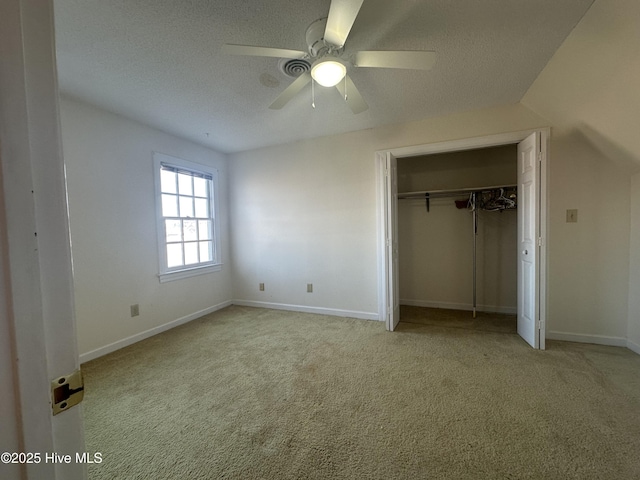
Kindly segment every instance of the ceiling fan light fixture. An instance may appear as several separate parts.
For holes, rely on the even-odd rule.
[[[346,76],[346,66],[335,58],[325,58],[316,61],[312,66],[311,73],[312,78],[320,85],[326,87],[331,87],[336,85]]]

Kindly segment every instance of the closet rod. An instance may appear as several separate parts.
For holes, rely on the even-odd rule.
[[[485,187],[442,190],[427,191],[411,192],[397,193],[397,199],[424,199],[425,195],[428,194],[430,198],[453,196],[459,196],[477,192],[489,191],[498,189],[517,188],[516,184],[512,184],[508,185],[501,185]]]

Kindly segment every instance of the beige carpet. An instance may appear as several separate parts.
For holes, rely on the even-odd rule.
[[[386,332],[382,323],[234,306],[83,365],[87,390],[84,403],[87,450],[104,454],[102,464],[89,466],[90,479],[515,479],[640,479],[640,356],[622,348],[554,342],[543,352],[533,350],[516,335],[407,323],[400,324],[398,332]]]
[[[473,313],[469,311],[435,308],[431,308],[401,305],[400,308],[400,321],[404,323],[412,323],[452,328],[461,328],[473,330],[500,333],[517,334],[517,316],[515,315],[486,312],[476,312],[476,318],[473,318]]]

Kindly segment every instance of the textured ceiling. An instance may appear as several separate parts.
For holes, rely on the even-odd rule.
[[[54,0],[59,81],[63,93],[223,152],[234,152],[304,139],[518,102],[560,45],[594,0],[365,0],[345,46],[346,53],[362,50],[436,50],[438,60],[431,71],[354,68],[349,73],[370,109],[355,116],[334,88],[316,87],[315,110],[311,106],[310,84],[280,111],[267,108],[292,80],[277,69],[278,59],[223,55],[220,50],[224,42],[306,50],[305,33],[308,24],[327,15],[331,0]]]

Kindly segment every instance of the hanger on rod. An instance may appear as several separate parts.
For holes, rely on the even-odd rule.
[[[430,199],[444,197],[467,195],[474,192],[481,192],[499,189],[501,188],[508,189],[514,189],[518,187],[515,185],[499,185],[495,186],[474,188],[450,189],[425,191],[407,192],[400,192],[396,195],[398,199],[409,199],[424,198],[427,193]]]
[[[397,193],[398,200],[423,198],[425,202],[426,211],[430,212],[430,200],[434,198],[439,198],[468,196],[468,200],[457,200],[455,205],[459,208],[469,208],[472,203],[472,198],[475,193],[476,197],[474,203],[478,208],[490,211],[499,211],[516,208],[517,190],[517,185],[502,185],[489,187],[426,191]]]
[[[479,200],[479,207],[488,211],[500,211],[517,208],[516,200],[517,196],[516,189],[514,188],[509,192],[505,194],[505,188],[501,188],[481,193]]]

